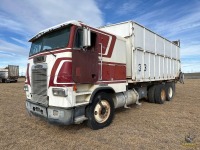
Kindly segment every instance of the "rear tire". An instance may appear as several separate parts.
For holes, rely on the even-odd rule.
[[[151,103],[155,103],[155,95],[154,97],[155,93],[154,95],[155,91],[155,85],[154,85],[150,87],[148,91],[148,101]]]
[[[165,87],[166,93],[166,99],[167,101],[171,101],[173,99],[175,91],[175,84],[171,82],[172,83],[166,83]]]
[[[4,79],[2,79],[2,83],[5,83],[6,80]]]
[[[111,97],[106,93],[102,92],[103,93],[98,93],[94,98],[92,103],[86,108],[86,116],[88,119],[87,124],[91,129],[96,130],[101,129],[110,125],[111,124],[114,117],[114,103]]]
[[[165,102],[166,98],[166,91],[164,85],[160,84],[161,85],[157,85],[155,88],[155,103],[159,104],[163,104]]]

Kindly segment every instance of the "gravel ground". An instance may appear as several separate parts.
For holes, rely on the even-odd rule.
[[[108,127],[100,130],[94,131],[87,127],[85,123],[79,125],[61,126],[52,125],[41,119],[34,117],[30,117],[25,110],[25,94],[23,90],[24,81],[22,79],[17,83],[0,83],[0,149],[68,149],[114,149],[147,150],[163,149],[176,150],[189,149],[200,149],[200,89],[200,80],[196,79],[186,80],[184,84],[176,84],[176,94],[174,98],[171,102],[166,102],[164,105],[154,104],[142,101],[142,106],[131,105],[131,109],[120,109],[116,110],[114,119],[112,124]],[[191,137],[195,137],[191,143],[186,143],[185,138],[189,133]]]

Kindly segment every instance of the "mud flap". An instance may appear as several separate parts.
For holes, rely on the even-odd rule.
[[[183,84],[184,84],[184,73],[180,72],[179,75],[179,80],[178,81]]]

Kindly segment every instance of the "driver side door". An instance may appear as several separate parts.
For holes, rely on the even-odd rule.
[[[82,29],[77,29],[77,30],[74,43],[74,49],[72,52],[72,78],[75,83],[82,83],[80,84],[87,83],[93,83],[97,82],[98,78],[98,40],[97,35],[95,32],[91,32],[91,46],[84,48],[82,48],[82,45],[83,33]]]

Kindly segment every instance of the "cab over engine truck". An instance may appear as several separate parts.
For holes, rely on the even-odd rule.
[[[171,42],[161,36],[133,21],[129,21],[97,28],[91,27],[79,21],[70,21],[47,29],[40,32],[30,39],[31,45],[27,67],[26,79],[24,89],[26,92],[26,107],[29,113],[38,116],[45,118],[51,123],[55,123],[67,125],[75,123],[80,123],[86,120],[89,127],[93,129],[98,129],[103,128],[111,124],[114,116],[114,111],[116,108],[123,107],[127,108],[131,104],[140,104],[139,99],[145,98],[152,103],[162,104],[166,101],[172,100],[175,92],[175,83],[179,80],[182,75],[180,65],[180,41]]]

